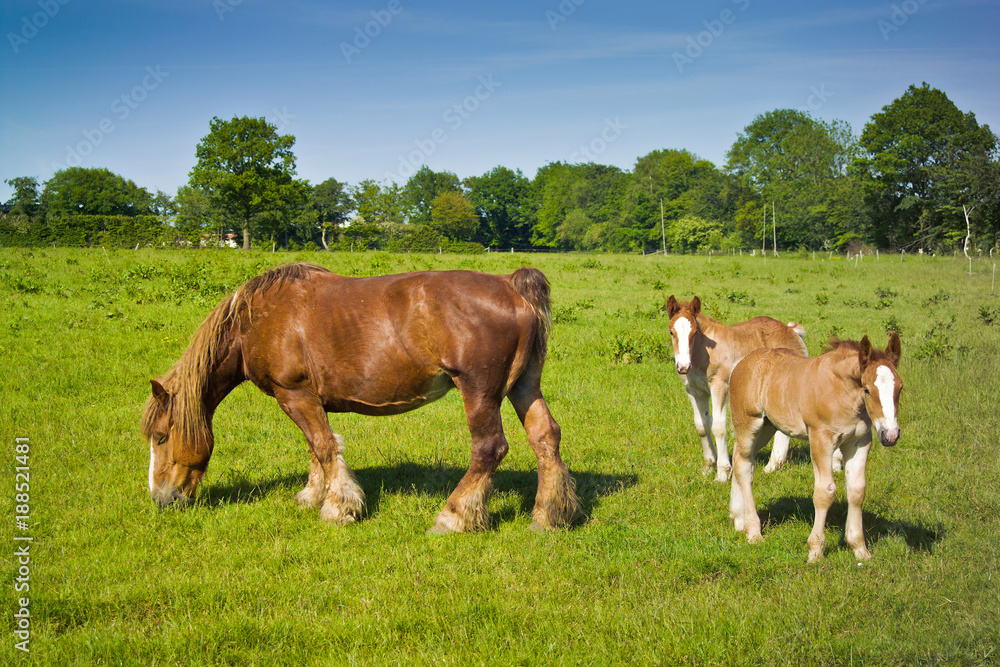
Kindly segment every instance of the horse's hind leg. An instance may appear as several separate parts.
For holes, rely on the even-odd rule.
[[[312,463],[308,485],[295,497],[301,502],[312,505],[322,501],[320,519],[338,524],[352,523],[361,517],[365,498],[364,493],[346,464],[343,454],[344,442],[342,438],[331,431],[325,411],[314,397],[300,396],[296,393],[279,391],[275,393],[275,397],[282,408],[304,433],[310,447]]]
[[[764,468],[765,473],[769,473],[776,470],[787,461],[790,445],[790,440],[789,436],[779,431],[775,433],[771,453],[768,464]]]
[[[483,530],[489,526],[487,502],[492,490],[492,475],[506,454],[508,446],[502,427],[499,399],[481,397],[465,391],[460,384],[467,420],[472,438],[471,460],[468,470],[448,499],[444,508],[437,516],[435,524],[429,532],[438,533],[465,532]]]
[[[536,456],[538,469],[538,486],[533,514],[532,530],[543,530],[571,525],[582,513],[579,499],[575,492],[575,484],[559,454],[561,429],[552,416],[536,382],[536,386],[525,389],[515,386],[508,397],[525,428],[529,442]]]

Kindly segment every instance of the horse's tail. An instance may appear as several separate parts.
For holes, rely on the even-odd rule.
[[[802,324],[793,321],[786,324],[799,338],[801,342],[801,351],[803,355],[808,356],[808,352],[805,344],[806,330]]]
[[[523,267],[516,271],[509,277],[514,290],[531,308],[537,320],[536,336],[534,346],[534,357],[540,361],[544,361],[547,350],[547,344],[551,323],[550,286],[548,281],[542,272],[535,268]]]
[[[793,321],[788,323],[786,325],[804,341],[806,335],[806,331],[803,325],[800,324]]]

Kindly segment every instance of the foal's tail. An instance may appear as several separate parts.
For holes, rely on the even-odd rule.
[[[521,267],[510,276],[511,283],[515,292],[523,298],[531,308],[537,319],[536,337],[534,351],[535,358],[544,362],[547,350],[547,343],[551,322],[550,285],[543,273],[537,269],[526,267]]]

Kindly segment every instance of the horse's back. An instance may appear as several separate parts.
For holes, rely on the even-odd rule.
[[[312,386],[329,410],[389,414],[413,409],[437,399],[455,385],[454,378],[474,375],[487,385],[507,385],[514,359],[529,357],[536,333],[530,308],[513,288],[509,277],[466,271],[425,271],[374,277],[346,277],[318,272],[259,296],[253,303],[253,320],[245,336],[245,356],[250,378],[269,394],[278,386]]]

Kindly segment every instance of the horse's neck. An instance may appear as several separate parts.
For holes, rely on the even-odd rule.
[[[206,384],[203,398],[205,409],[210,418],[218,406],[228,395],[234,389],[246,379],[243,368],[241,347],[238,341],[233,340],[221,354],[219,359],[214,365]]]
[[[714,365],[720,363],[723,358],[730,356],[732,344],[731,340],[732,336],[731,327],[717,321],[703,313],[699,313],[697,317],[698,328],[696,334],[695,346],[703,349],[709,360],[710,364]]]
[[[868,419],[867,412],[864,406],[863,393],[863,387],[861,383],[861,375],[856,352],[841,353],[835,352],[834,353],[817,357],[817,360],[829,356],[826,365],[831,377],[827,380],[827,385],[833,390],[839,392],[841,401],[845,408],[850,410],[860,419]]]

